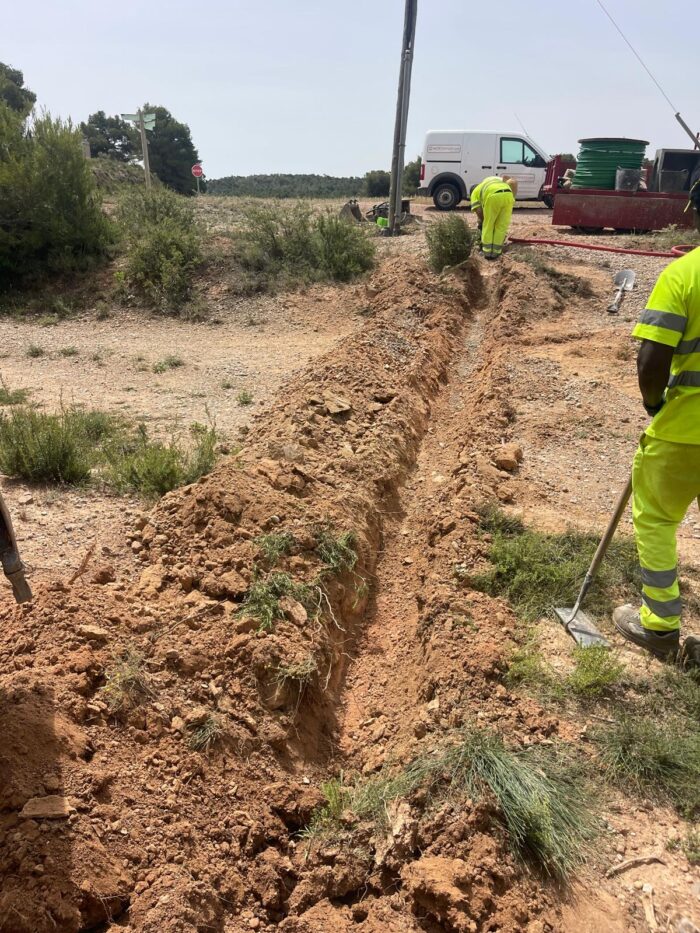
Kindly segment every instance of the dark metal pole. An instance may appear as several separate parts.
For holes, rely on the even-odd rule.
[[[398,232],[398,219],[401,213],[402,180],[405,157],[406,139],[412,68],[415,39],[418,0],[406,0],[400,71],[392,159],[388,227],[391,236]]]
[[[698,137],[700,134],[694,134],[693,132],[681,116],[679,112],[674,115],[676,119],[685,131],[694,142],[694,148],[700,148],[700,144],[698,141]]]

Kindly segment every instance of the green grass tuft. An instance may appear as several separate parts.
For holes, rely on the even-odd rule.
[[[184,361],[179,355],[167,355],[167,356],[153,365],[152,370],[155,374],[161,374],[174,369],[179,368],[185,365]]]
[[[108,668],[105,674],[106,683],[101,689],[101,695],[111,714],[115,715],[132,708],[155,695],[154,691],[149,682],[145,668],[146,660],[144,656],[133,648],[128,648],[114,665]]]
[[[270,567],[276,566],[279,562],[280,558],[289,554],[296,543],[293,535],[288,532],[279,532],[277,533],[270,533],[260,536],[255,539],[255,543],[262,553],[266,563]]]
[[[682,815],[692,818],[700,809],[700,732],[687,730],[670,709],[664,718],[656,722],[640,711],[623,715],[613,725],[596,733],[595,738],[599,745],[601,759],[610,781],[628,790],[654,799],[673,803]]]
[[[67,346],[59,349],[59,355],[64,358],[70,358],[75,357],[79,355],[79,351],[77,347],[73,346]]]
[[[191,728],[188,740],[188,745],[192,750],[205,752],[209,750],[221,737],[223,733],[223,728],[219,719],[213,715],[209,715],[204,721],[198,725]]]
[[[252,404],[254,399],[252,393],[247,390],[241,390],[236,397],[236,400],[239,406],[243,407],[248,406]]]
[[[12,406],[24,404],[26,402],[29,395],[29,390],[25,389],[18,389],[10,390],[4,385],[0,384],[0,406]]]
[[[317,541],[316,550],[327,571],[335,575],[351,571],[355,568],[358,558],[356,546],[356,535],[351,531],[335,536],[329,529],[323,529],[317,533],[316,539]]]
[[[526,622],[533,622],[551,611],[553,606],[570,605],[578,592],[598,543],[598,537],[569,530],[562,534],[547,534],[523,528],[522,524],[494,512],[484,520],[483,527],[493,535],[489,548],[490,570],[468,577],[468,582],[478,590],[508,599],[517,614]],[[618,595],[636,592],[642,583],[633,539],[620,538],[612,543],[605,561],[588,596],[587,609],[594,613],[609,614]]]
[[[64,484],[79,484],[85,482],[90,476],[93,460],[87,416],[77,409],[68,409],[56,414],[40,413],[30,408],[18,407],[0,419],[0,470],[7,475],[21,478],[33,482],[46,482]]]
[[[619,683],[625,670],[624,664],[620,663],[608,647],[598,645],[593,645],[588,647],[580,646],[575,647],[573,653],[576,666],[574,670],[568,677],[566,683],[570,690],[579,697],[586,698],[597,698],[609,693],[611,687]]]
[[[316,615],[319,609],[318,599],[314,588],[306,584],[295,582],[289,574],[276,571],[263,578],[254,581],[247,593],[240,613],[257,620],[259,630],[267,631],[274,630],[276,622],[285,616],[279,601],[287,595],[300,602],[311,616]]]
[[[533,862],[547,874],[559,880],[566,880],[585,860],[589,846],[597,828],[589,794],[578,770],[558,749],[533,748],[509,750],[497,734],[475,730],[465,732],[460,743],[443,749],[432,755],[416,759],[403,769],[383,774],[365,783],[348,789],[342,782],[334,782],[331,795],[325,791],[327,802],[313,817],[305,835],[309,838],[341,832],[340,817],[348,809],[360,820],[368,820],[382,825],[386,823],[389,805],[422,789],[428,800],[458,802],[465,799],[479,800],[485,796],[494,798],[515,854]]]
[[[27,349],[26,353],[27,357],[32,358],[40,358],[45,356],[46,352],[44,348],[39,345],[35,344],[30,344]]]

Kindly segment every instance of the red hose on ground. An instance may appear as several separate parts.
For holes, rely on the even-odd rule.
[[[509,237],[509,243],[530,245],[534,244],[579,248],[597,251],[667,258],[678,258],[696,247],[690,245],[682,245],[674,246],[669,252],[661,251],[630,249],[603,245],[582,243],[573,241],[536,238],[523,238]]]

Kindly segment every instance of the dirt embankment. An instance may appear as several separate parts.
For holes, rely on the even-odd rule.
[[[0,921],[3,930],[82,929],[127,910],[134,929],[191,929],[220,925],[247,905],[260,904],[270,921],[282,919],[298,869],[289,861],[295,831],[303,825],[319,798],[313,784],[294,782],[327,756],[334,728],[331,696],[343,668],[344,647],[363,611],[380,540],[384,508],[412,464],[428,420],[429,404],[444,377],[478,279],[472,272],[461,285],[440,284],[415,264],[397,261],[374,278],[366,293],[373,317],[362,332],[293,383],[265,422],[252,430],[247,448],[198,485],[165,498],[140,533],[150,561],[139,580],[120,579],[118,566],[94,566],[72,585],[60,580],[38,592],[33,607],[5,612],[2,629],[2,713],[7,741],[2,761],[3,880]],[[293,534],[297,543],[281,568],[311,601],[286,598],[274,624],[258,632],[259,620],[237,613],[259,576],[270,577],[254,539],[277,529]],[[353,531],[360,560],[351,573],[333,575],[319,558],[318,541],[323,528],[331,535]],[[113,717],[102,689],[106,678],[140,692],[141,702]],[[222,730],[210,756],[189,749],[186,738],[213,713]],[[299,683],[284,673],[309,661],[313,683]],[[41,808],[54,806],[56,818],[43,818]]]
[[[0,711],[5,739],[0,765],[0,931],[18,933],[85,930],[110,922],[140,933],[267,930],[307,933],[350,930],[437,931],[631,929],[602,888],[585,919],[515,860],[489,803],[425,808],[417,798],[393,816],[386,834],[368,829],[350,849],[330,843],[308,848],[298,836],[323,798],[318,785],[343,769],[370,778],[385,765],[425,753],[466,722],[495,728],[518,746],[572,739],[573,729],[501,683],[515,620],[505,604],[461,586],[456,568],[472,569],[485,557],[475,509],[485,498],[510,503],[520,488],[504,466],[513,468],[512,349],[534,324],[560,311],[560,301],[529,267],[506,261],[484,289],[476,262],[457,277],[437,279],[417,260],[393,259],[367,285],[368,323],[292,381],[270,411],[253,426],[244,449],[198,484],[165,497],[137,533],[148,559],[137,580],[106,564],[93,565],[71,585],[61,579],[40,590],[32,607],[4,611],[0,639]],[[354,566],[340,544],[351,541],[359,556]]]

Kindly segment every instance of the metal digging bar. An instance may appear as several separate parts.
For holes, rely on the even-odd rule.
[[[626,486],[619,498],[613,515],[595,553],[574,606],[570,608],[558,607],[553,610],[556,616],[576,642],[582,646],[601,645],[608,647],[609,643],[600,632],[592,620],[581,610],[581,606],[595,578],[617,529],[622,516],[630,499],[632,491],[632,481],[631,476]]]
[[[25,576],[25,567],[21,560],[10,515],[2,496],[0,496],[0,560],[4,574],[11,583],[14,597],[17,603],[28,602],[32,600],[32,593]]]

